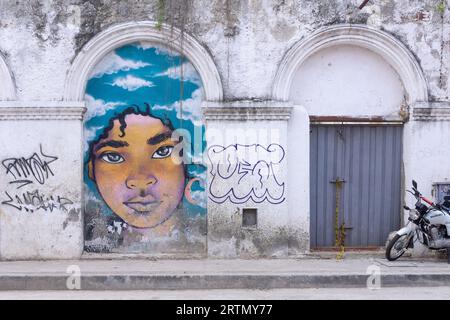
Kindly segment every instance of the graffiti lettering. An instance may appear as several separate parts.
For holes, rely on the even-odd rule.
[[[9,158],[2,161],[2,165],[6,170],[6,174],[10,176],[13,180],[8,183],[10,184],[16,184],[18,189],[35,182],[43,185],[50,176],[55,176],[50,166],[50,164],[56,161],[58,157],[45,154],[42,149],[42,145],[40,145],[40,155],[35,153],[29,158],[21,157],[23,158]]]
[[[211,172],[212,178],[209,188],[209,198],[214,202],[219,204],[228,200],[236,204],[241,204],[251,200],[257,203],[267,201],[272,204],[277,204],[282,203],[285,199],[284,195],[285,185],[279,182],[276,176],[277,169],[276,165],[280,164],[285,156],[285,152],[281,145],[275,144],[271,144],[266,148],[258,144],[248,145],[233,144],[226,147],[220,146],[211,146],[208,150],[208,157],[211,163]]]
[[[40,210],[52,212],[55,210],[61,210],[67,212],[69,206],[73,204],[72,200],[59,196],[47,196],[41,193],[37,190],[36,190],[32,192],[25,192],[20,195],[11,196],[6,190],[5,193],[7,200],[1,202],[3,203],[1,204],[10,206],[20,211],[31,212]]]

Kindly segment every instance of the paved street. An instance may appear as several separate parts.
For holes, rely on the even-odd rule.
[[[378,290],[371,290],[363,288],[338,289],[334,288],[310,289],[284,289],[262,290],[156,290],[134,291],[0,291],[0,300],[32,299],[45,300],[51,300],[55,299],[62,300],[80,299],[95,300],[106,300],[110,299],[119,300],[264,300],[268,299],[275,300],[330,300],[334,299],[341,300],[349,299],[354,300],[364,300],[368,299],[372,300],[396,299],[421,300],[450,300],[450,287],[399,287],[397,288],[382,288]]]

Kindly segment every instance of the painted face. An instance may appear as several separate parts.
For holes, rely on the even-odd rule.
[[[119,119],[113,122],[113,127],[109,132],[107,137],[99,141],[93,148],[93,153],[89,168],[89,173],[92,179],[96,182],[99,192],[108,206],[129,225],[140,228],[150,228],[158,226],[171,217],[173,212],[182,199],[185,181],[185,177],[183,164],[178,164],[173,161],[171,155],[177,142],[171,140],[171,130],[158,119],[149,116],[131,114],[125,116],[126,129],[124,137],[121,131]]]

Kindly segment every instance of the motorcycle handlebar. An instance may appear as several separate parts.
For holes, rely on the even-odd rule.
[[[422,195],[417,189],[417,184],[413,179],[413,184],[412,189],[414,192],[407,190],[410,193],[414,195],[414,196],[417,200],[419,202],[422,200],[432,207],[437,208],[439,209],[440,205],[438,204],[436,204],[432,201],[423,196]]]
[[[420,200],[421,199],[426,202],[426,203],[430,205],[435,206],[434,202],[433,202],[430,200],[429,200],[426,198],[422,196],[420,196]]]
[[[421,195],[419,191],[415,188],[414,187],[412,188],[414,192],[407,190],[407,192],[411,193],[418,201],[422,200],[427,203],[427,204],[431,206],[436,207],[436,204],[432,201]]]

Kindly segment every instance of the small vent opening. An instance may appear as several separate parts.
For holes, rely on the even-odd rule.
[[[242,226],[245,227],[254,227],[254,229],[257,225],[257,209],[252,209],[247,208],[243,209],[243,217]]]

